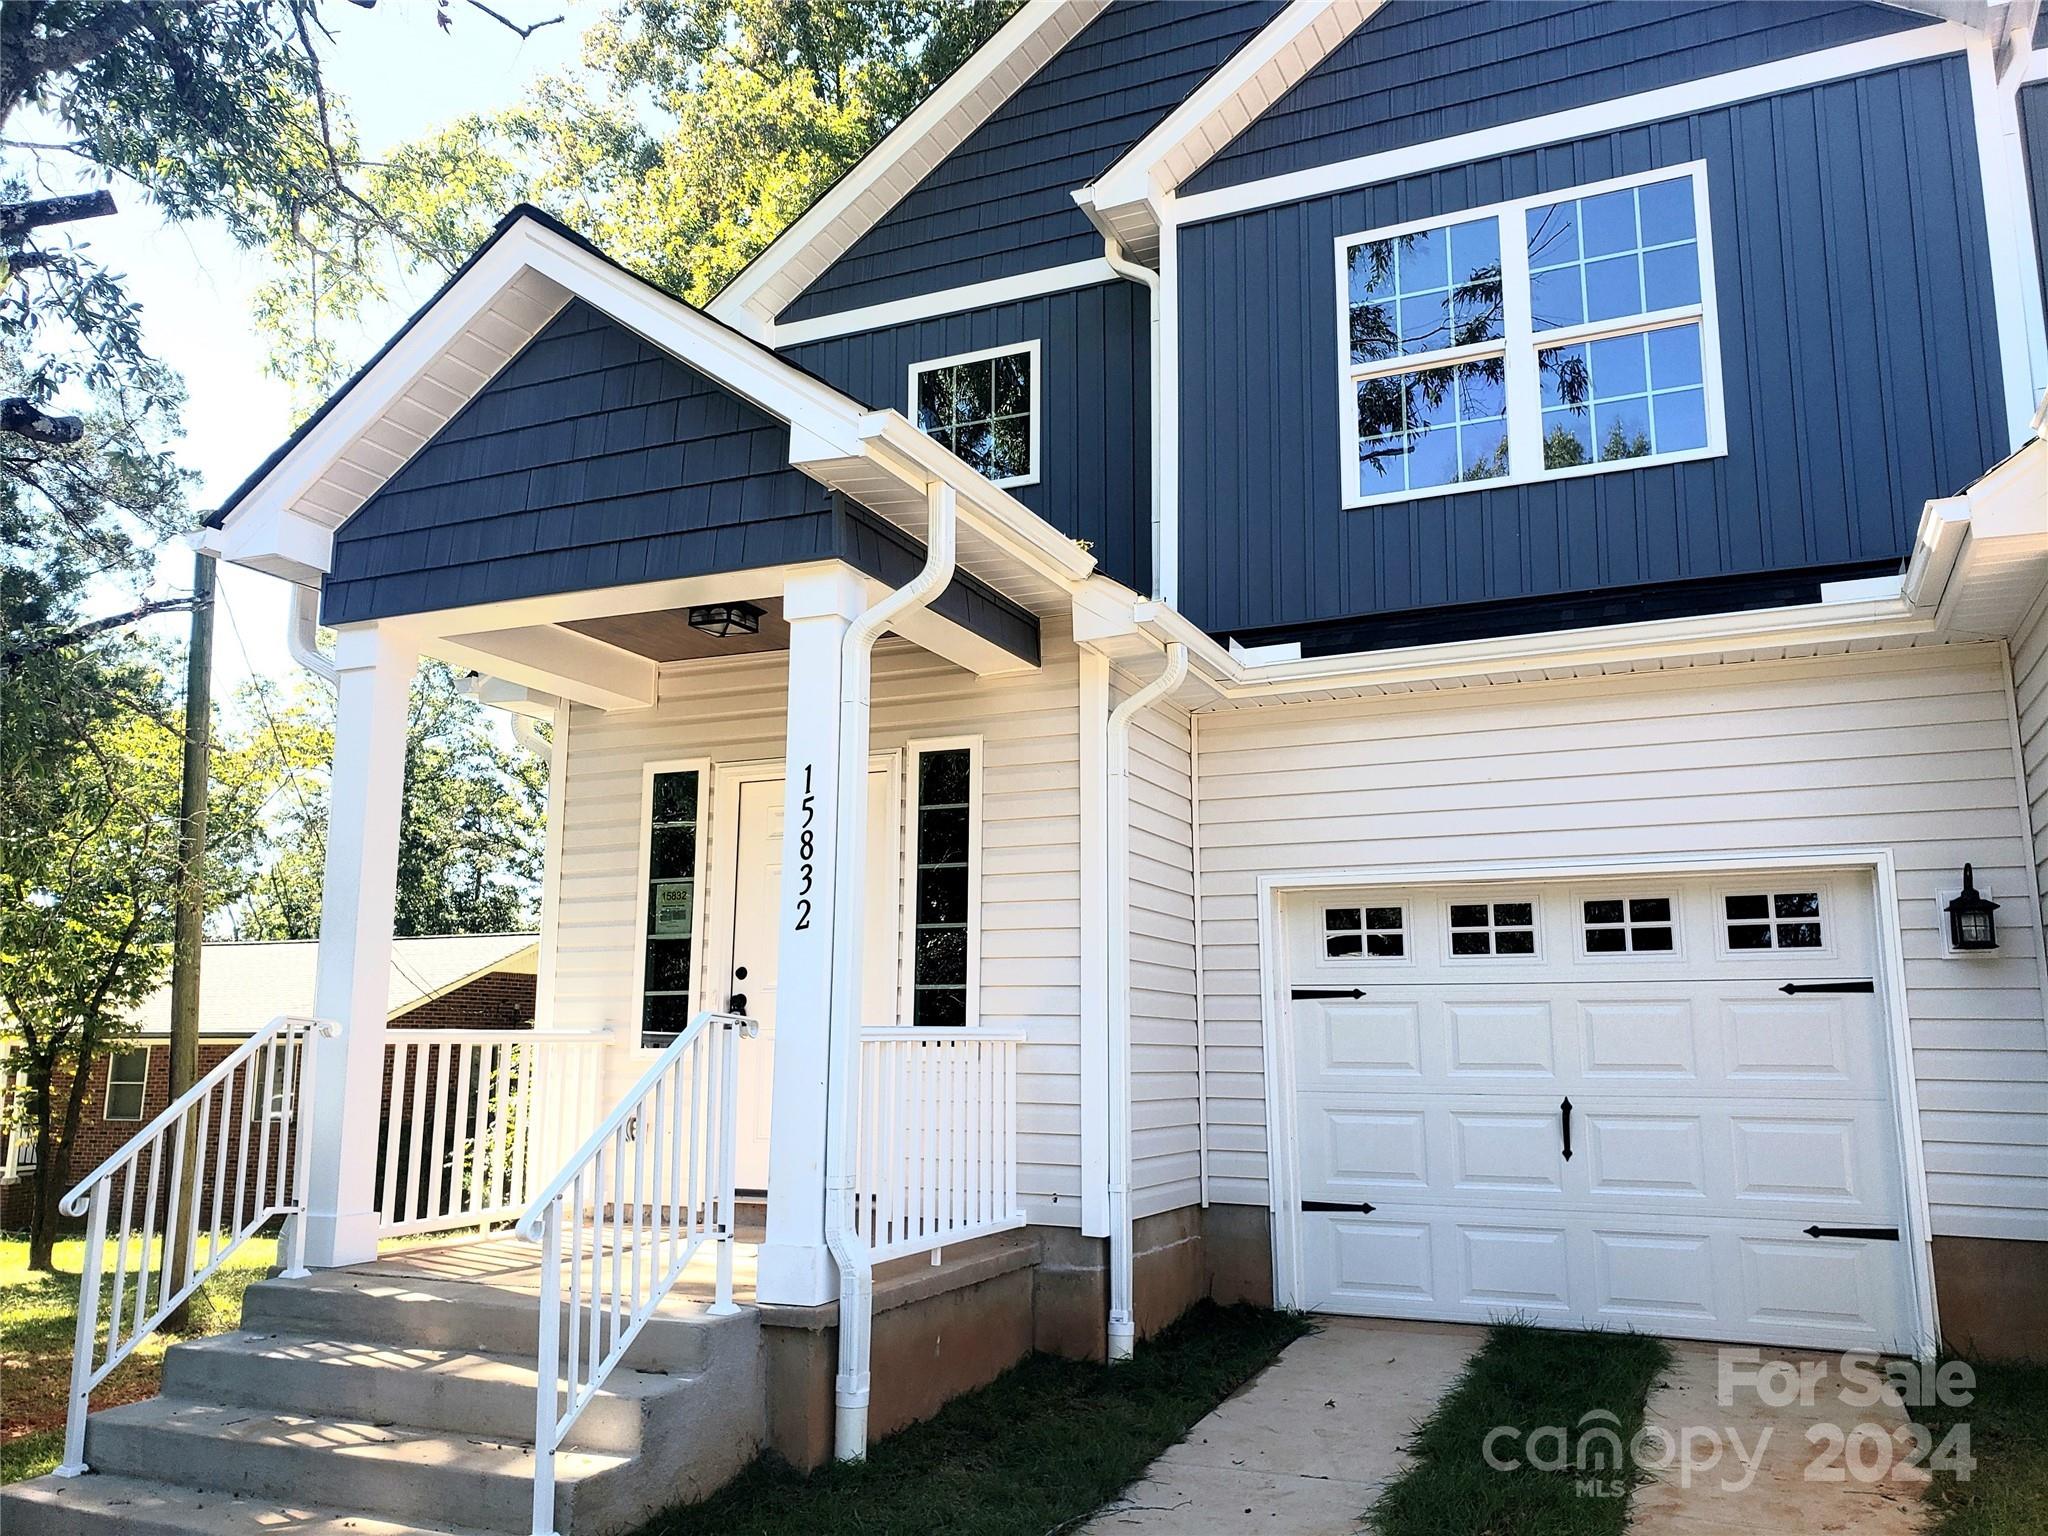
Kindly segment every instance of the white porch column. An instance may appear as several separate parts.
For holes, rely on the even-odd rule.
[[[417,648],[380,625],[339,633],[335,659],[338,694],[316,987],[316,1015],[340,1023],[338,1037],[314,1039],[315,1072],[305,1260],[309,1267],[335,1267],[375,1258],[378,1220],[374,1185],[379,1127],[409,690],[418,662]]]
[[[795,573],[786,584],[783,602],[790,633],[783,858],[767,1226],[757,1263],[757,1295],[762,1302],[802,1305],[824,1304],[837,1296],[837,1275],[824,1239],[824,1193],[833,942],[840,713],[838,699],[843,643],[849,625],[867,605],[863,581],[844,566]]]

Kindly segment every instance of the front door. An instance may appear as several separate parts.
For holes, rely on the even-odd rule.
[[[741,1050],[738,1071],[737,1186],[743,1191],[765,1191],[768,1182],[774,1046],[776,1032],[778,953],[785,783],[778,777],[743,779],[738,785],[736,861],[731,918],[725,948],[724,996],[744,996],[746,1014],[760,1021],[760,1035]],[[888,770],[877,766],[870,774],[866,949],[864,972],[864,1021],[877,1024],[894,1023],[897,860]]]

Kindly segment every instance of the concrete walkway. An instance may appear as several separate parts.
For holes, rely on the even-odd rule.
[[[1348,1536],[1385,1483],[1406,1464],[1403,1449],[1413,1426],[1457,1378],[1485,1336],[1482,1328],[1324,1317],[1319,1333],[1294,1342],[1260,1377],[1201,1421],[1185,1440],[1154,1461],[1146,1476],[1083,1528],[1096,1536],[1128,1536],[1131,1532],[1212,1533],[1268,1533],[1272,1536]]]
[[[1925,1472],[1892,1464],[1912,1444],[1908,1413],[1896,1400],[1846,1402],[1839,1357],[1777,1349],[1745,1352],[1750,1357],[1814,1373],[1813,1391],[1765,1393],[1748,1384],[1742,1355],[1730,1350],[1730,1380],[1724,1389],[1721,1347],[1673,1340],[1674,1363],[1646,1403],[1645,1432],[1663,1432],[1658,1444],[1674,1446],[1673,1462],[1633,1496],[1630,1536],[1818,1536],[1836,1531],[1861,1536],[1912,1536],[1923,1528]],[[1851,1435],[1859,1441],[1852,1460],[1842,1449]]]

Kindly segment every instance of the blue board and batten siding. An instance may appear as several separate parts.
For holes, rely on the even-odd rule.
[[[1877,4],[1819,0],[1688,0],[1678,3],[1602,0],[1497,0],[1451,5],[1392,0],[1182,186],[1183,194],[1193,194],[1648,91],[1930,24],[1935,18]]]
[[[1038,483],[1013,487],[1011,494],[1069,536],[1088,540],[1100,570],[1139,591],[1149,591],[1152,548],[1150,493],[1150,297],[1135,283],[1120,281],[784,348],[782,354],[867,405],[910,412],[909,371],[913,363],[1035,340],[1039,343],[1040,458]]]
[[[778,316],[782,322],[799,320],[1100,257],[1103,240],[1072,200],[1072,192],[1100,174],[1281,9],[1279,0],[1195,4],[1180,0],[1117,0],[1018,90]]]
[[[572,300],[473,400],[335,532],[332,567],[322,590],[322,620],[329,625],[667,579],[838,557],[892,584],[908,579],[923,559],[914,541],[790,467],[788,427],[702,373],[648,343],[580,300]],[[964,575],[936,603],[938,611],[1035,663],[1038,631],[1031,615]]]
[[[2038,278],[2043,292],[2044,308],[2048,308],[2048,82],[2025,85],[2018,93],[2017,104],[2034,239]],[[2048,12],[2044,12],[2042,25],[2048,25]]]
[[[1957,491],[2005,452],[1985,225],[1966,71],[1959,56],[1910,65],[1648,125],[1191,226],[1181,233],[1182,608],[1214,633],[1453,605],[1897,559],[1927,498]],[[1728,436],[1725,457],[1347,510],[1342,507],[1335,237],[1698,159],[1707,162]]]

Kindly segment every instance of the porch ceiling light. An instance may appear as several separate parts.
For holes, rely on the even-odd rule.
[[[1999,904],[1981,895],[1974,886],[1972,865],[1965,863],[1961,893],[1947,903],[1951,948],[1960,951],[1982,951],[1997,949],[1994,913]]]
[[[735,634],[757,634],[764,609],[747,601],[694,606],[689,609],[688,622],[692,628],[716,638],[726,638]]]

